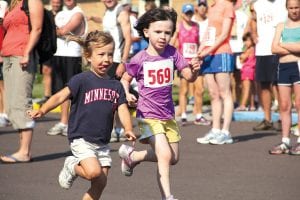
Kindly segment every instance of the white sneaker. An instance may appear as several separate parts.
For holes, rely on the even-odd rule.
[[[162,199],[165,200],[177,200],[179,199],[175,199],[173,195],[170,195],[169,197]]]
[[[127,146],[129,145],[122,144],[120,147],[118,152],[121,159],[122,159],[121,168],[121,172],[126,176],[131,176],[133,173],[133,168],[139,163],[133,162],[132,158],[131,160],[131,155],[134,150],[135,149],[131,146]]]
[[[216,137],[210,140],[211,145],[212,144],[216,144],[220,145],[225,144],[232,144],[233,142],[233,140],[230,134],[226,134],[221,132],[219,133],[218,133]]]
[[[9,125],[9,123],[4,117],[0,117],[0,127],[5,127]]]
[[[47,134],[50,135],[57,135],[61,134],[62,135],[67,136],[68,127],[69,126],[64,124],[60,122],[56,124],[53,127],[47,131]]]
[[[294,125],[296,126],[292,126],[290,130],[290,132],[291,134],[296,136],[300,136],[299,132],[298,125]]]
[[[74,168],[77,163],[77,159],[73,156],[68,156],[65,160],[64,165],[59,175],[58,181],[61,187],[65,189],[69,189],[72,186],[73,182],[77,177],[77,176],[75,173]]]
[[[197,143],[204,144],[209,144],[210,142],[210,140],[214,139],[218,134],[218,132],[214,132],[211,130],[203,137],[201,137],[197,138]]]

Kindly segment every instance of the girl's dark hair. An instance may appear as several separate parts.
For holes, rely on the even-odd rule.
[[[252,33],[251,32],[247,32],[243,35],[242,40],[245,41],[248,39],[249,39],[253,42],[251,43],[254,43],[253,36],[252,38]]]
[[[83,53],[85,57],[86,58],[90,57],[92,53],[94,47],[100,47],[100,48],[109,44],[114,44],[114,41],[110,33],[96,30],[94,31],[89,32],[85,38],[80,37],[71,35],[66,37],[66,39],[70,41],[74,41],[78,43],[82,46],[83,50]]]
[[[157,21],[162,21],[171,20],[173,24],[173,26],[172,35],[173,35],[176,29],[177,14],[175,10],[173,9],[168,9],[156,8],[148,11],[139,18],[135,28],[138,32],[140,36],[142,36],[145,40],[149,41],[149,39],[145,37],[143,30],[145,29],[149,28],[150,24]]]

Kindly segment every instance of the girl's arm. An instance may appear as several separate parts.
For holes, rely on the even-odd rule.
[[[295,42],[293,43],[281,43],[280,46],[285,49],[289,52],[295,54],[299,54],[300,52],[300,42]]]
[[[29,0],[28,3],[30,19],[31,29],[28,42],[24,50],[23,56],[20,62],[20,63],[22,66],[26,66],[28,64],[29,60],[29,56],[32,51],[39,40],[42,30],[43,17],[44,15],[43,5],[42,1],[38,0],[38,1]]]
[[[202,58],[208,55],[212,52],[218,49],[221,44],[223,44],[223,43],[229,36],[230,35],[233,22],[233,19],[231,18],[225,18],[223,22],[222,30],[221,34],[217,37],[215,42],[214,45],[207,48],[203,50],[202,50],[200,46],[201,53],[200,51],[199,53],[200,53],[199,57]]]
[[[71,95],[71,91],[70,91],[69,87],[66,87],[64,88],[52,96],[51,96],[49,100],[46,101],[39,110],[34,110],[28,111],[28,115],[33,119],[38,118],[43,116],[50,111],[55,108],[59,105],[63,103],[65,100],[69,99],[70,95]]]
[[[247,49],[242,53],[241,54],[239,57],[240,58],[240,62],[243,63],[247,60],[246,59],[250,56],[250,50],[251,52],[250,48],[248,49]]]
[[[283,48],[281,42],[280,44],[281,34],[282,32],[284,27],[284,23],[281,23],[277,25],[275,33],[272,44],[272,48],[271,49],[273,54],[279,54],[281,56],[286,55],[291,53],[287,50],[288,49]]]
[[[129,92],[130,84],[133,78],[134,77],[132,77],[126,72],[125,72],[122,77],[120,81],[122,84],[124,88],[126,96],[126,98],[128,102],[129,106],[136,106],[137,102],[137,100],[135,96]]]
[[[199,74],[199,72],[200,66],[202,62],[200,62],[198,58],[193,58],[190,62],[188,67],[186,67],[181,70],[181,74],[187,81],[194,82],[197,78]]]
[[[133,141],[136,140],[136,137],[132,130],[132,125],[130,113],[126,104],[123,104],[118,107],[118,114],[121,122],[123,126],[125,131],[125,135],[128,139],[129,140]]]

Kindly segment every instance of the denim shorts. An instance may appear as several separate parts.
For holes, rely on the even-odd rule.
[[[200,74],[205,74],[224,73],[229,73],[234,71],[234,64],[235,66],[234,60],[234,56],[231,54],[223,53],[225,54],[219,54],[206,56],[204,59],[200,69]]]

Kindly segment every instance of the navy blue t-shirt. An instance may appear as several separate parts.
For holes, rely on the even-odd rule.
[[[110,140],[114,119],[114,114],[120,104],[127,103],[123,86],[119,81],[102,78],[99,77],[89,70],[76,75],[70,79],[67,85],[71,91],[71,107],[68,128],[68,137],[70,142],[78,138],[83,138],[89,142],[101,145],[108,144]]]

